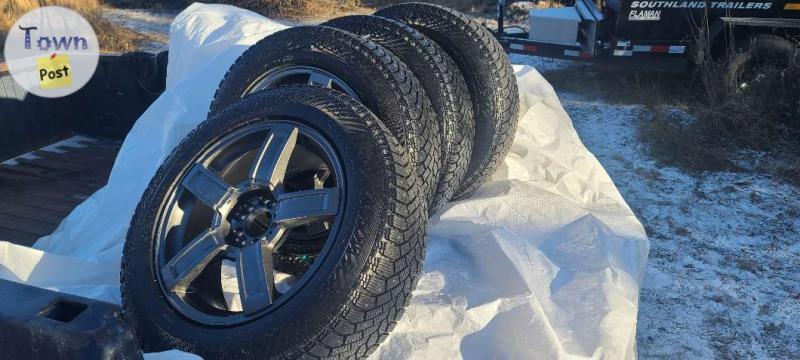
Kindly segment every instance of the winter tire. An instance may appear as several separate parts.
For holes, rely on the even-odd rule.
[[[424,196],[428,201],[432,200],[441,166],[440,131],[436,122],[436,115],[428,97],[417,79],[402,62],[387,49],[371,41],[345,31],[328,27],[305,27],[287,29],[268,36],[249,48],[234,64],[221,82],[211,106],[211,114],[242,97],[271,87],[295,83],[304,83],[337,89],[356,98],[371,110],[383,121],[409,153],[417,168]]]
[[[412,162],[386,126],[364,106],[341,92],[313,86],[283,86],[259,92],[226,107],[197,127],[169,156],[148,186],[133,218],[124,249],[121,276],[124,314],[148,352],[176,348],[213,359],[365,357],[377,347],[398,320],[410,298],[424,257],[426,216]],[[276,250],[295,242],[305,242],[315,230],[325,238],[315,255],[304,269],[292,268],[295,264],[272,262]],[[230,295],[233,287],[240,295]]]
[[[487,29],[463,14],[441,6],[421,3],[407,3],[387,7],[378,11],[374,15],[396,19],[409,25],[436,41],[455,61],[465,78],[473,103],[473,108],[476,121],[472,158],[468,168],[463,187],[457,192],[456,198],[466,197],[487,180],[494,173],[510,150],[518,121],[519,104],[517,83],[510,62],[501,45]]]
[[[471,156],[474,126],[471,102],[464,78],[452,59],[431,39],[412,28],[398,21],[382,17],[361,15],[343,17],[326,22],[321,25],[338,28],[362,36],[387,48],[409,67],[419,80],[430,100],[437,115],[439,126],[442,131],[442,168],[429,213],[433,215],[449,201],[461,187]]]

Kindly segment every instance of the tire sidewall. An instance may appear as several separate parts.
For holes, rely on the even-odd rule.
[[[432,201],[429,215],[433,215],[447,203],[461,187],[471,155],[474,138],[474,119],[471,99],[463,75],[453,60],[436,42],[417,30],[397,20],[378,16],[354,15],[334,19],[322,24],[354,33],[360,36],[366,36],[390,50],[407,65],[417,77],[428,95],[435,110],[442,134],[442,168],[439,174],[437,189]]]
[[[432,199],[436,188],[436,178],[441,167],[440,132],[430,100],[417,79],[404,63],[389,51],[376,43],[342,30],[323,26],[299,26],[277,32],[263,39],[251,47],[236,61],[220,84],[210,108],[209,114],[213,114],[242,97],[251,85],[269,72],[290,66],[307,66],[319,68],[341,79],[356,93],[360,102],[377,115],[406,150],[408,155],[417,167],[418,173],[422,179],[426,199]],[[436,138],[436,143],[425,143],[428,138]]]
[[[264,106],[264,101],[255,98],[237,104],[202,124],[193,134],[190,141],[184,141],[164,164],[144,196],[131,227],[125,249],[123,279],[123,294],[127,294],[125,305],[126,311],[136,314],[138,335],[154,350],[177,348],[187,351],[223,357],[277,356],[295,351],[315,335],[312,331],[322,331],[333,319],[358,285],[358,277],[365,267],[381,227],[383,204],[386,175],[373,172],[379,165],[366,163],[360,153],[368,149],[355,149],[348,140],[354,135],[315,108],[302,104],[290,104],[274,101],[272,106]],[[345,175],[345,200],[344,212],[340,217],[339,232],[323,263],[311,279],[295,294],[278,308],[251,322],[232,327],[212,327],[196,323],[184,317],[171,307],[161,291],[155,276],[154,255],[154,236],[163,202],[177,177],[205,147],[213,143],[225,129],[229,130],[265,121],[255,119],[260,116],[275,116],[279,118],[297,114],[310,117],[304,124],[322,133],[334,148],[342,163]],[[232,341],[237,344],[238,352],[229,354],[220,354],[215,352],[224,347],[229,347]]]
[[[499,42],[486,28],[462,14],[442,6],[423,3],[406,3],[387,7],[378,11],[373,15],[386,17],[406,23],[434,40],[456,63],[466,81],[472,101],[475,120],[475,133],[472,151],[472,158],[465,177],[464,185],[455,195],[456,199],[464,198],[473,192],[494,173],[510,150],[518,122],[519,103],[517,83],[509,60]]]
[[[345,38],[353,35],[341,30],[330,28],[321,29],[305,27],[296,27],[275,33],[252,46],[231,68],[218,88],[208,114],[213,115],[244,96],[249,85],[254,83],[266,73],[290,66],[308,66],[320,68],[341,79],[354,90],[363,104],[378,115],[401,142],[406,142],[411,135],[405,128],[406,124],[397,120],[405,118],[400,108],[387,97],[378,94],[394,93],[393,82],[387,81],[368,58],[354,55],[343,58],[335,57],[326,52],[314,48],[319,41],[312,35],[321,31],[331,31]],[[302,37],[295,36],[305,31],[311,36]]]

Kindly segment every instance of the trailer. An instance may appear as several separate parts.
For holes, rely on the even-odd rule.
[[[497,29],[493,32],[509,53],[601,63],[671,72],[685,72],[693,65],[711,59],[728,64],[729,81],[747,81],[741,78],[748,61],[763,56],[778,57],[782,56],[797,61],[797,39],[800,34],[800,0],[747,0],[733,1],[683,0],[573,0],[564,8],[530,9],[527,29],[519,26],[506,26],[506,10],[512,1],[498,0]]]

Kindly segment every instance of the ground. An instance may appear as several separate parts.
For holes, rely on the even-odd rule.
[[[612,178],[623,196],[647,230],[651,243],[647,269],[641,290],[637,339],[639,355],[644,358],[799,358],[800,354],[800,282],[797,275],[800,263],[800,190],[768,175],[752,172],[715,172],[690,174],[676,168],[663,166],[650,156],[637,131],[639,123],[647,118],[643,104],[624,102],[619,90],[614,91],[613,99],[605,96],[602,88],[561,83],[563,72],[578,72],[588,79],[603,76],[614,78],[624,70],[602,69],[562,61],[544,62],[537,58],[513,56],[512,62],[534,65],[551,81],[583,142],[598,159]]]
[[[171,11],[165,10],[161,11],[149,9],[145,10],[141,9],[121,9],[106,7],[103,10],[103,16],[108,20],[114,24],[122,27],[131,29],[149,36],[150,40],[146,41],[140,46],[142,51],[156,52],[166,50],[169,36],[169,29],[173,18],[177,15],[177,11]]]
[[[637,88],[626,88],[621,83],[613,89],[605,88],[614,81],[595,82],[600,77],[615,78],[622,70],[600,69],[565,61],[548,61],[533,57],[512,56],[512,63],[533,65],[552,83],[584,143],[606,169],[626,200],[647,230],[651,243],[650,255],[640,297],[637,339],[639,356],[646,358],[800,358],[800,280],[797,273],[800,268],[800,190],[771,176],[754,171],[689,173],[673,167],[662,166],[658,160],[650,156],[639,136],[638,127],[645,120],[643,103],[635,101]],[[125,10],[107,11],[109,20],[144,32],[161,34],[164,41],[173,14]],[[166,42],[149,44],[151,50],[164,49]],[[738,160],[741,168],[748,169],[747,161]],[[747,158],[758,159],[759,153]]]

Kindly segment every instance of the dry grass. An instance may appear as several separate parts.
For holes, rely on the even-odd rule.
[[[250,10],[267,16],[288,19],[306,19],[310,18],[323,19],[345,14],[350,14],[361,13],[365,14],[371,12],[369,8],[362,6],[360,1],[354,0],[244,0],[223,0],[222,3],[226,3]]]
[[[191,4],[194,0],[0,0],[0,49],[9,27],[24,13],[42,5],[56,5],[70,8],[80,13],[94,26],[102,51],[123,52],[136,50],[143,41],[156,40],[149,35],[143,34],[113,25],[102,17],[103,6],[130,8],[150,8],[181,9]],[[380,7],[406,2],[408,0],[222,0],[216,2],[232,5],[248,9],[269,17],[292,20],[311,21],[322,21],[338,16],[353,14],[368,14]],[[441,0],[436,3],[475,15],[489,15],[494,9],[495,0]],[[540,0],[546,2],[559,0]]]
[[[297,20],[324,20],[338,16],[353,14],[366,14],[371,13],[377,8],[410,1],[408,0],[221,0],[214,2],[232,5],[248,9],[268,17]],[[113,6],[131,8],[159,8],[176,9],[183,8],[195,1],[189,0],[106,0],[106,3]],[[432,2],[471,14],[486,14],[492,12],[496,3],[492,0],[440,0]]]
[[[695,70],[692,82],[682,90],[688,115],[674,112],[674,104],[663,97],[653,84],[639,87],[639,92],[651,97],[646,103],[647,115],[640,128],[640,135],[654,156],[665,163],[696,171],[719,170],[733,170],[739,168],[733,164],[743,160],[747,169],[772,173],[800,186],[800,105],[800,59],[779,59],[763,70],[760,80],[750,83],[747,89],[737,89],[725,83],[726,57],[712,58],[709,49]]]
[[[97,35],[100,46],[103,51],[116,52],[134,51],[142,41],[147,41],[149,37],[131,30],[117,27],[102,18],[102,2],[97,0],[3,0],[0,3],[0,41],[4,41],[7,31],[16,21],[20,17],[29,11],[42,5],[53,5],[66,7],[76,11],[86,18],[92,25]]]
[[[362,1],[356,0],[219,0],[214,3],[227,4],[250,10],[269,17],[293,20],[325,19],[346,14],[366,14],[372,11],[367,5],[362,5]],[[192,0],[106,0],[107,4],[118,7],[129,8],[148,8],[181,9],[195,2]]]

